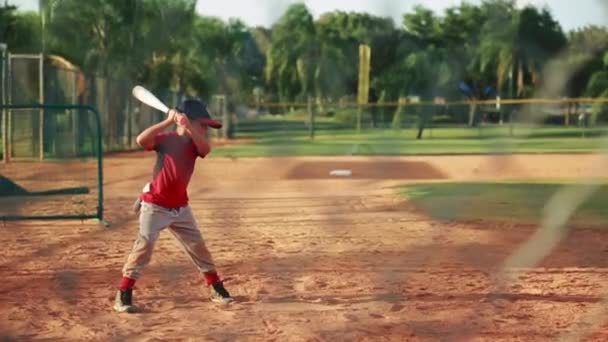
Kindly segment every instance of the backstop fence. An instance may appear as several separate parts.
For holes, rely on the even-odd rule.
[[[165,114],[142,104],[131,96],[133,83],[123,79],[115,79],[94,75],[88,75],[81,72],[66,61],[56,56],[44,56],[40,54],[28,55],[6,53],[2,62],[3,72],[0,76],[3,96],[1,103],[11,105],[40,104],[87,106],[98,109],[103,130],[103,150],[107,152],[136,149],[135,137],[145,128],[163,119]],[[20,109],[17,116],[13,110],[10,132],[13,146],[18,152],[4,151],[18,155],[8,155],[9,160],[23,157],[45,159],[44,148],[40,144],[44,141],[48,143],[59,138],[45,137],[40,134],[44,133],[53,135],[55,131],[51,129],[42,129],[42,110]],[[153,91],[157,96],[170,106],[176,105],[178,100],[176,93],[168,91]],[[31,131],[30,124],[39,126],[38,132]],[[26,140],[32,137],[37,144]],[[47,124],[53,124],[52,120]]]

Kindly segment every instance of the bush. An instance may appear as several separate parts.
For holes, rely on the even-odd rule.
[[[334,117],[336,122],[339,123],[352,124],[356,124],[356,116],[357,114],[356,109],[351,108],[348,108],[344,109],[337,109],[334,113]]]
[[[603,123],[608,122],[608,103],[602,103],[598,102],[593,104],[592,111],[591,122],[594,123]],[[608,97],[608,89],[601,93],[600,97]]]
[[[593,97],[597,97],[601,95],[599,94],[605,95],[608,88],[608,71],[601,71],[593,74],[587,85],[586,95]]]
[[[456,120],[452,116],[448,115],[436,115],[438,116],[433,116],[432,122],[435,124],[452,124],[457,123]]]

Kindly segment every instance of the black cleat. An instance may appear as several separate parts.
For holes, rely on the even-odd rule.
[[[133,313],[137,311],[136,307],[132,303],[132,288],[124,290],[119,290],[116,295],[115,300],[114,307],[113,305],[114,310],[120,313]]]
[[[230,295],[223,285],[223,282],[217,282],[213,284],[212,284],[210,289],[211,295],[211,300],[217,303],[224,304],[229,304],[233,302],[234,300]]]

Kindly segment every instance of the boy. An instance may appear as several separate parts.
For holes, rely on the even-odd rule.
[[[194,264],[204,276],[213,301],[225,304],[231,303],[233,299],[225,288],[216,271],[214,263],[199,230],[188,202],[187,187],[193,172],[197,157],[203,158],[211,151],[206,139],[207,127],[222,128],[221,123],[211,119],[204,103],[197,100],[185,100],[179,108],[170,110],[165,120],[146,129],[137,138],[137,143],[145,149],[157,151],[157,161],[152,182],[147,184],[138,201],[140,227],[138,236],[123,268],[123,277],[115,299],[114,308],[117,312],[135,312],[136,308],[132,301],[132,292],[135,282],[140,276],[143,269],[150,261],[155,243],[161,231],[167,227],[181,245]],[[176,123],[178,129],[167,133],[162,131]]]

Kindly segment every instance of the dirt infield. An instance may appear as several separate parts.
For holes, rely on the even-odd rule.
[[[109,157],[105,163],[105,184],[107,219],[113,224],[109,229],[81,221],[6,223],[2,226],[0,264],[0,335],[17,340],[121,340],[282,341],[421,340],[530,341],[549,340],[576,327],[576,320],[599,305],[601,290],[607,279],[608,233],[598,230],[576,230],[540,265],[523,273],[516,284],[496,294],[494,274],[511,252],[533,232],[534,225],[518,226],[488,222],[466,223],[434,221],[397,194],[396,186],[412,181],[431,181],[536,178],[579,178],[597,158],[590,155],[567,155],[502,157],[427,157],[263,158],[243,159],[211,158],[199,163],[190,190],[191,202],[204,235],[231,292],[239,302],[226,308],[210,303],[197,273],[167,232],[162,233],[153,260],[133,294],[144,312],[134,315],[117,315],[110,309],[122,266],[137,232],[137,218],[129,211],[134,198],[149,178],[153,163],[149,155],[137,153]],[[351,178],[330,178],[327,173],[332,169],[352,168]],[[608,325],[592,334],[594,340],[608,340]]]

